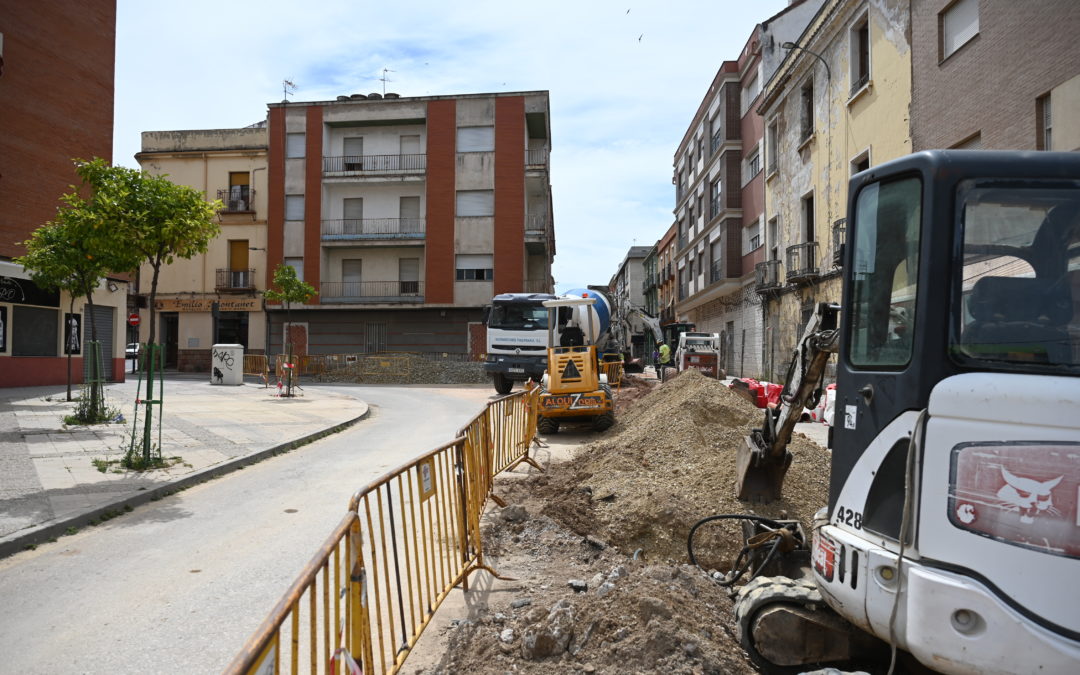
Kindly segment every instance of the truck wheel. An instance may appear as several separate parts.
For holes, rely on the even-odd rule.
[[[513,381],[501,373],[494,373],[493,376],[494,387],[498,394],[503,395],[509,394],[513,387]]]
[[[540,416],[537,422],[537,431],[542,434],[547,435],[553,435],[557,433],[559,429],[559,422],[557,419]]]
[[[595,417],[593,421],[592,428],[598,432],[602,432],[613,426],[615,422],[615,418],[613,412],[607,412]]]

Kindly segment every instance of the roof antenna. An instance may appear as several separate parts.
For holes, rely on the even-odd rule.
[[[397,72],[387,68],[382,69],[382,77],[378,78],[383,84],[383,94],[385,97],[386,89],[386,83],[393,81],[387,77],[387,72]]]
[[[290,94],[294,94],[297,87],[294,82],[290,79],[287,78],[282,80],[283,92],[285,102],[288,102],[288,97]]]

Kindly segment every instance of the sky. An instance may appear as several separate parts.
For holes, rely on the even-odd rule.
[[[608,282],[632,245],[652,246],[674,221],[673,156],[721,62],[737,59],[754,26],[784,8],[788,0],[671,0],[664,2],[589,0],[421,2],[417,1],[319,0],[310,3],[282,0],[192,0],[176,3],[118,0],[113,163],[136,168],[142,132],[243,127],[266,118],[266,104],[283,100],[283,79],[295,83],[294,101],[330,101],[343,94],[390,91],[405,97],[541,90],[550,91],[552,149],[550,163],[556,254],[552,269],[558,291]]]

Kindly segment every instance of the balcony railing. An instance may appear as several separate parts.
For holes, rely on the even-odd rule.
[[[834,221],[832,228],[832,243],[833,259],[832,261],[834,266],[841,266],[843,261],[844,246],[846,241],[846,219],[842,218]]]
[[[414,239],[426,237],[424,218],[381,218],[379,219],[351,219],[323,220],[321,224],[322,240],[387,239]]]
[[[853,96],[869,83],[869,72],[867,72],[852,81],[850,92],[850,96]]]
[[[755,291],[762,292],[781,288],[780,273],[780,260],[770,260],[759,263],[755,266]]]
[[[320,282],[320,300],[324,303],[422,303],[424,299],[423,295],[424,281],[371,281],[367,282]]]
[[[811,280],[821,275],[817,264],[818,242],[812,241],[790,246],[786,249],[786,259],[787,281],[793,281]]]
[[[247,212],[254,211],[253,202],[255,191],[247,186],[234,186],[233,188],[217,190],[217,199],[223,202],[224,207],[221,211],[226,213]]]
[[[216,269],[216,277],[215,290],[225,292],[234,291],[238,292],[254,290],[255,269],[237,269],[225,268],[227,269]]]
[[[710,155],[716,153],[723,141],[721,132],[717,131],[711,138],[710,147]]]
[[[679,286],[678,295],[678,300],[680,301],[686,299],[689,295],[689,283],[684,283]]]
[[[530,149],[526,151],[526,165],[530,167],[546,167],[548,163],[549,153],[547,148],[541,148],[539,149]]]
[[[523,292],[528,293],[550,293],[552,288],[550,283],[545,280],[525,280],[524,285]]]
[[[390,173],[423,173],[426,169],[426,154],[398,154],[394,155],[372,155],[323,157],[323,173],[373,174]]]
[[[526,236],[535,237],[541,237],[546,236],[550,219],[548,215],[542,213],[540,214],[531,214],[527,216],[525,229],[526,231]]]
[[[680,234],[679,238],[678,236],[677,250],[681,250],[686,248],[688,244],[688,239],[686,235]]]

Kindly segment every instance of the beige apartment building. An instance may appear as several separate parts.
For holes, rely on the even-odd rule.
[[[265,122],[247,128],[188,131],[151,131],[142,133],[142,150],[136,157],[142,169],[150,174],[168,176],[171,181],[203,191],[208,200],[220,199],[224,208],[216,215],[222,232],[211,244],[206,254],[187,260],[178,259],[161,269],[156,298],[159,334],[154,339],[164,347],[166,367],[187,371],[210,371],[213,344],[242,344],[246,353],[263,354],[266,350],[267,321],[262,294],[267,282],[267,189],[268,149]],[[139,341],[144,343],[149,339],[146,301],[150,292],[151,268],[144,265],[135,282],[135,291],[141,299]]]

